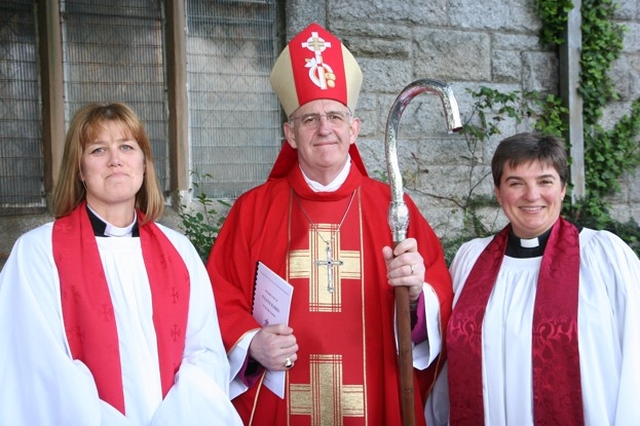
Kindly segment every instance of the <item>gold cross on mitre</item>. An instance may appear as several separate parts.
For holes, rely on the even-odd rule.
[[[315,52],[317,57],[319,56],[321,59],[320,53],[326,49],[331,47],[331,42],[327,42],[323,39],[319,37],[318,32],[312,32],[311,37],[307,41],[302,43],[302,47],[303,47]]]

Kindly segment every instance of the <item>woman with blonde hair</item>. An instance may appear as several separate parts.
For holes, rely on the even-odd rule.
[[[192,244],[183,235],[155,222],[163,213],[163,198],[157,182],[150,144],[143,123],[129,107],[121,103],[103,104],[84,105],[74,116],[68,130],[60,172],[51,201],[55,220],[20,236],[0,275],[0,373],[5,391],[0,399],[0,424],[109,425],[241,424],[228,396],[229,366],[221,339],[213,294],[206,270]]]
[[[135,112],[126,105],[119,103],[105,104],[90,104],[80,109],[75,115],[69,127],[59,178],[53,192],[52,199],[52,209],[55,218],[66,216],[82,201],[86,198],[86,188],[80,176],[81,160],[85,147],[102,129],[101,124],[112,123],[131,136],[137,143],[143,156],[144,164],[144,179],[143,184],[135,195],[135,208],[144,211],[147,221],[159,219],[162,215],[164,207],[164,199],[159,187],[150,143],[144,125]]]

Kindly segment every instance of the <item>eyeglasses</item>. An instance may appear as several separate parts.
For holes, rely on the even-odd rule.
[[[289,123],[295,122],[295,120],[299,120],[301,125],[305,128],[314,129],[319,127],[323,117],[333,126],[338,126],[347,122],[351,116],[350,112],[338,111],[334,111],[326,114],[319,114],[315,113],[307,114],[297,117],[293,117],[289,119]]]

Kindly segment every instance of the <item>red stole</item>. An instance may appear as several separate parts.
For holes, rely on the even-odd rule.
[[[577,325],[580,251],[578,228],[561,218],[553,226],[541,263],[535,300],[532,331],[533,415],[535,425],[584,425],[580,376]],[[484,421],[482,378],[482,327],[485,310],[500,269],[505,252],[510,228],[509,224],[494,238],[480,255],[468,277],[457,304],[454,309],[448,326],[447,345],[449,367],[450,425],[482,425]]]
[[[63,314],[66,333],[73,359],[79,359],[87,365],[94,377],[100,398],[125,414],[124,396],[122,386],[118,337],[113,306],[92,227],[83,201],[70,215],[58,219],[54,222],[52,242],[54,259],[59,272]],[[182,258],[164,234],[152,221],[139,228],[143,257],[151,288],[154,326],[156,332],[163,398],[174,383],[174,375],[179,369],[184,351],[190,288],[189,274]],[[139,222],[143,221],[144,215],[138,211]]]

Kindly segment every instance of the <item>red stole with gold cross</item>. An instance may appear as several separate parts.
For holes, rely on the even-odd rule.
[[[363,349],[366,332],[364,318],[363,246],[359,189],[338,198],[338,194],[325,194],[330,198],[322,202],[314,202],[292,192],[289,220],[291,236],[287,266],[287,279],[295,288],[294,296],[300,303],[292,303],[291,323],[299,337],[307,336],[299,349],[297,367],[288,372],[289,415],[292,424],[349,424],[348,418],[365,420],[365,380],[367,361]]]
[[[121,376],[121,365],[116,320],[107,282],[93,230],[83,201],[70,215],[55,220],[53,228],[53,254],[60,278],[62,309],[66,333],[73,359],[78,359],[85,363],[94,377],[100,398],[125,414],[125,407]],[[154,326],[156,333],[163,398],[174,384],[174,375],[179,369],[184,351],[190,288],[189,272],[181,256],[164,234],[152,221],[139,227],[142,253],[151,289]],[[138,211],[139,222],[143,221],[144,215]]]
[[[579,361],[577,324],[580,254],[579,233],[578,228],[560,217],[552,229],[542,259],[537,286],[533,317],[532,336],[533,416],[535,425],[584,425]],[[471,271],[452,314],[448,327],[447,340],[451,425],[483,425],[484,419],[482,373],[482,329],[485,310],[502,264],[510,230],[509,224],[491,241],[479,257]]]

